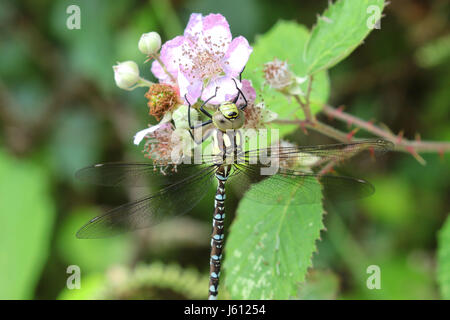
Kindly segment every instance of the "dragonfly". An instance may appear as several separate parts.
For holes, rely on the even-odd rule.
[[[210,119],[199,125],[193,126],[189,117],[189,124],[191,131],[211,124],[215,129],[213,137],[214,145],[213,152],[202,156],[201,160],[190,163],[166,162],[161,164],[152,162],[127,163],[117,162],[96,164],[79,170],[75,175],[82,181],[104,186],[143,186],[152,180],[164,180],[163,185],[158,191],[137,200],[120,206],[92,219],[79,229],[76,235],[79,238],[104,238],[139,229],[151,227],[170,217],[187,213],[197,205],[205,196],[209,188],[216,182],[216,189],[212,222],[208,299],[217,299],[224,239],[225,203],[228,186],[232,187],[240,194],[259,203],[282,205],[288,203],[292,205],[302,205],[322,202],[322,194],[304,192],[320,183],[324,198],[333,201],[343,201],[357,199],[371,195],[375,188],[367,181],[351,177],[323,174],[314,167],[307,171],[293,168],[292,164],[307,161],[313,157],[322,165],[332,162],[337,163],[365,150],[373,152],[384,152],[392,148],[392,143],[381,139],[364,140],[347,143],[307,146],[272,146],[250,150],[244,150],[244,143],[240,129],[243,124],[244,110],[248,102],[239,88],[237,97],[218,106],[213,114],[204,109],[208,98],[199,109]],[[244,97],[244,104],[238,107],[237,102],[240,94]],[[275,166],[276,172],[266,173]],[[189,115],[192,105],[186,100],[189,105]]]

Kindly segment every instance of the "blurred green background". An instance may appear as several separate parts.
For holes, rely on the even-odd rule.
[[[182,32],[191,12],[221,13],[228,19],[234,36],[243,35],[252,42],[280,19],[295,20],[310,27],[315,23],[316,15],[326,8],[328,1],[246,0],[211,1],[203,0],[152,1],[98,0],[68,1],[21,1],[5,0],[0,2],[0,226],[0,299],[148,298],[205,298],[209,260],[209,238],[212,202],[207,197],[192,213],[145,231],[105,240],[77,240],[74,233],[90,218],[106,210],[144,194],[145,190],[108,188],[87,186],[73,179],[76,169],[98,162],[129,160],[143,160],[141,150],[132,144],[133,135],[150,122],[143,88],[130,92],[118,89],[114,83],[112,67],[117,61],[134,60],[139,62],[142,76],[153,79],[137,46],[140,34],[157,30],[165,42]],[[341,168],[347,173],[370,180],[378,190],[374,196],[361,201],[327,209],[324,233],[313,258],[314,268],[305,284],[300,285],[298,298],[415,299],[440,299],[436,276],[436,258],[437,234],[450,210],[450,159],[448,155],[424,154],[428,165],[422,166],[408,154],[391,153],[375,162]],[[375,119],[385,124],[394,132],[404,131],[405,137],[413,138],[417,132],[426,140],[450,141],[450,54],[448,13],[450,8],[448,1],[422,1],[404,0],[391,3],[381,24],[351,56],[330,71],[331,85],[331,106],[347,105],[346,111],[365,119]],[[70,264],[81,267],[82,290],[66,290],[67,268]],[[66,29],[66,9],[72,3],[81,7],[81,30]],[[382,274],[382,290],[368,290],[366,267],[379,264]],[[294,139],[321,141],[320,137],[303,135],[300,129]],[[235,198],[229,201],[230,214],[237,206]],[[329,122],[345,131],[347,126]]]

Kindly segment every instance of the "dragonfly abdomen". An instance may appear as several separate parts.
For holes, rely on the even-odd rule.
[[[215,174],[218,184],[215,199],[215,206],[214,210],[211,240],[210,270],[209,296],[208,299],[213,300],[217,299],[218,290],[223,246],[224,240],[224,229],[225,209],[224,204],[226,197],[225,188],[225,184],[227,180],[231,166],[219,166]]]

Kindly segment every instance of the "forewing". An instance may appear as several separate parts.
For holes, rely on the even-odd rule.
[[[129,231],[150,227],[160,222],[164,219],[171,216],[184,214],[188,212],[203,198],[211,184],[215,167],[212,166],[204,168],[196,173],[167,187],[152,195],[121,206],[109,211],[102,215],[94,218],[82,227],[76,234],[78,238],[103,238],[112,236]]]
[[[346,143],[309,146],[299,146],[285,147],[281,146],[247,151],[243,155],[243,162],[253,164],[279,161],[281,166],[285,164],[295,164],[306,165],[314,160],[315,165],[321,165],[330,161],[339,162],[349,158],[361,152],[366,151],[375,154],[383,153],[392,149],[393,145],[391,142],[380,139],[370,139],[361,141]]]
[[[164,165],[159,165],[148,163],[118,163],[108,163],[98,164],[81,169],[75,174],[78,179],[82,181],[98,185],[107,186],[144,186],[148,183],[150,179],[156,178],[160,179],[163,184],[171,184],[178,180],[181,180],[192,175],[202,169],[206,165],[198,164]]]

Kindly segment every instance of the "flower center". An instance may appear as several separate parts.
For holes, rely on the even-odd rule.
[[[169,163],[170,158],[173,147],[172,139],[172,134],[174,131],[172,126],[169,124],[149,134],[147,142],[145,143],[143,152],[145,156],[150,159],[153,159],[154,163],[162,164],[165,163]]]
[[[274,60],[265,64],[263,70],[265,78],[267,84],[276,89],[282,89],[288,86],[292,83],[292,75],[288,68],[287,61],[281,61],[276,58]]]
[[[170,110],[177,105],[179,99],[178,94],[175,88],[169,85],[165,84],[153,84],[149,89],[145,96],[148,100],[149,114],[155,117],[159,121],[163,117],[166,112]]]
[[[194,37],[189,38],[188,44],[184,45],[182,49],[182,56],[188,60],[181,64],[185,72],[190,79],[205,80],[224,73],[222,61],[225,55],[225,50],[229,44],[227,39],[219,36],[212,39],[211,36],[204,37],[202,33],[196,33]]]

